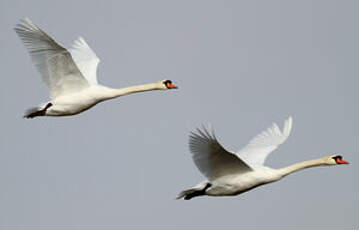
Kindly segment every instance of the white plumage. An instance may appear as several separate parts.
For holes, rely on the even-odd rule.
[[[73,44],[69,51],[71,54],[73,59],[77,65],[79,69],[83,75],[87,79],[89,83],[94,85],[98,84],[97,81],[97,67],[100,61],[99,59],[93,51],[82,37],[79,37]]]
[[[274,169],[263,165],[267,156],[288,138],[292,128],[292,119],[290,116],[284,123],[283,132],[275,123],[270,127],[255,137],[241,150],[236,153],[230,152],[224,149],[219,143],[216,138],[212,127],[208,129],[204,128],[191,132],[189,140],[189,145],[193,158],[195,164],[203,175],[208,179],[189,189],[181,192],[177,197],[177,199],[183,198],[187,200],[197,196],[201,196],[205,195],[212,196],[226,196],[237,195],[262,185],[276,181],[291,173],[305,168],[319,166],[325,166],[341,164],[347,164],[340,155],[333,155],[314,160],[301,162],[281,169]]]
[[[194,162],[200,171],[210,180],[214,180],[225,175],[232,174],[244,173],[252,170],[249,166],[234,154],[227,151],[220,145],[215,136],[213,129],[208,130],[203,127],[202,130],[197,128],[197,132],[191,132],[189,143],[190,150],[193,155],[192,155]]]
[[[284,123],[283,131],[281,131],[276,123],[273,123],[271,127],[268,128],[264,131],[256,136],[242,149],[236,153],[239,157],[249,164],[252,167],[259,167],[264,165],[265,161],[269,154],[275,150],[280,144],[284,143],[289,136],[292,128],[292,119],[290,116]]]
[[[34,63],[41,75],[43,80],[49,89],[52,98],[55,98],[61,95],[77,92],[89,86],[89,84],[80,72],[77,67],[68,51],[57,43],[43,31],[28,19],[23,19],[20,24],[18,24],[15,30],[27,48]]]
[[[32,60],[40,73],[44,82],[49,89],[52,100],[36,108],[29,109],[30,113],[24,116],[30,118],[38,116],[64,116],[77,114],[88,109],[102,101],[133,93],[154,90],[163,90],[176,88],[170,80],[163,80],[153,83],[120,89],[114,89],[98,85],[96,75],[99,59],[83,38],[81,37],[77,39],[69,50],[64,48],[32,22],[28,19],[24,19],[15,27],[15,31],[28,49]]]

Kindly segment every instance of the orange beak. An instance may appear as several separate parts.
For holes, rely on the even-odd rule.
[[[336,161],[338,164],[348,164],[350,163],[346,161],[338,158]]]
[[[171,89],[175,89],[179,88],[171,83],[167,83],[167,86],[166,84],[167,88]]]

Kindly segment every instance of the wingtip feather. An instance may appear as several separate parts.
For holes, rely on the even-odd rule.
[[[285,120],[284,124],[283,133],[287,138],[290,134],[292,127],[293,121],[292,116],[289,116],[287,120]]]
[[[209,123],[206,125],[202,124],[201,126],[196,128],[192,131],[191,132],[190,131],[191,135],[199,136],[203,138],[216,139],[214,129],[212,124],[210,123]]]

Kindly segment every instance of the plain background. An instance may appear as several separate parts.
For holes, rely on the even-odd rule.
[[[358,224],[358,115],[358,58],[359,48],[358,18],[359,2],[354,0],[249,1],[86,1],[30,1],[0,0],[1,51],[0,56],[2,81],[0,95],[1,110],[0,157],[0,230],[147,229],[358,229]],[[67,48],[78,36],[82,35],[101,59],[98,71],[99,83],[114,87],[122,87],[151,82],[167,78],[179,86],[178,90],[150,92],[128,96],[105,102],[77,116],[61,118],[40,118],[28,120],[22,118],[24,110],[47,100],[47,92],[23,45],[12,29],[21,17],[28,17]],[[221,143],[229,150],[237,150],[274,121],[281,125],[289,115],[293,116],[294,124],[291,136],[268,160],[267,165],[274,167],[281,167],[300,161],[338,153],[352,164],[345,166],[308,169],[239,196],[222,198],[202,197],[190,201],[174,200],[178,192],[196,184],[204,179],[193,163],[187,146],[188,134],[194,127],[211,122],[214,126]]]

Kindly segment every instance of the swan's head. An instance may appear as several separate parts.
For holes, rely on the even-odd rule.
[[[172,84],[172,81],[170,80],[165,79],[165,80],[160,81],[159,84],[159,88],[163,90],[172,89],[177,89],[178,87]]]
[[[340,155],[332,155],[326,158],[326,163],[329,165],[335,165],[346,164],[350,164],[346,161],[342,159],[344,158]]]

